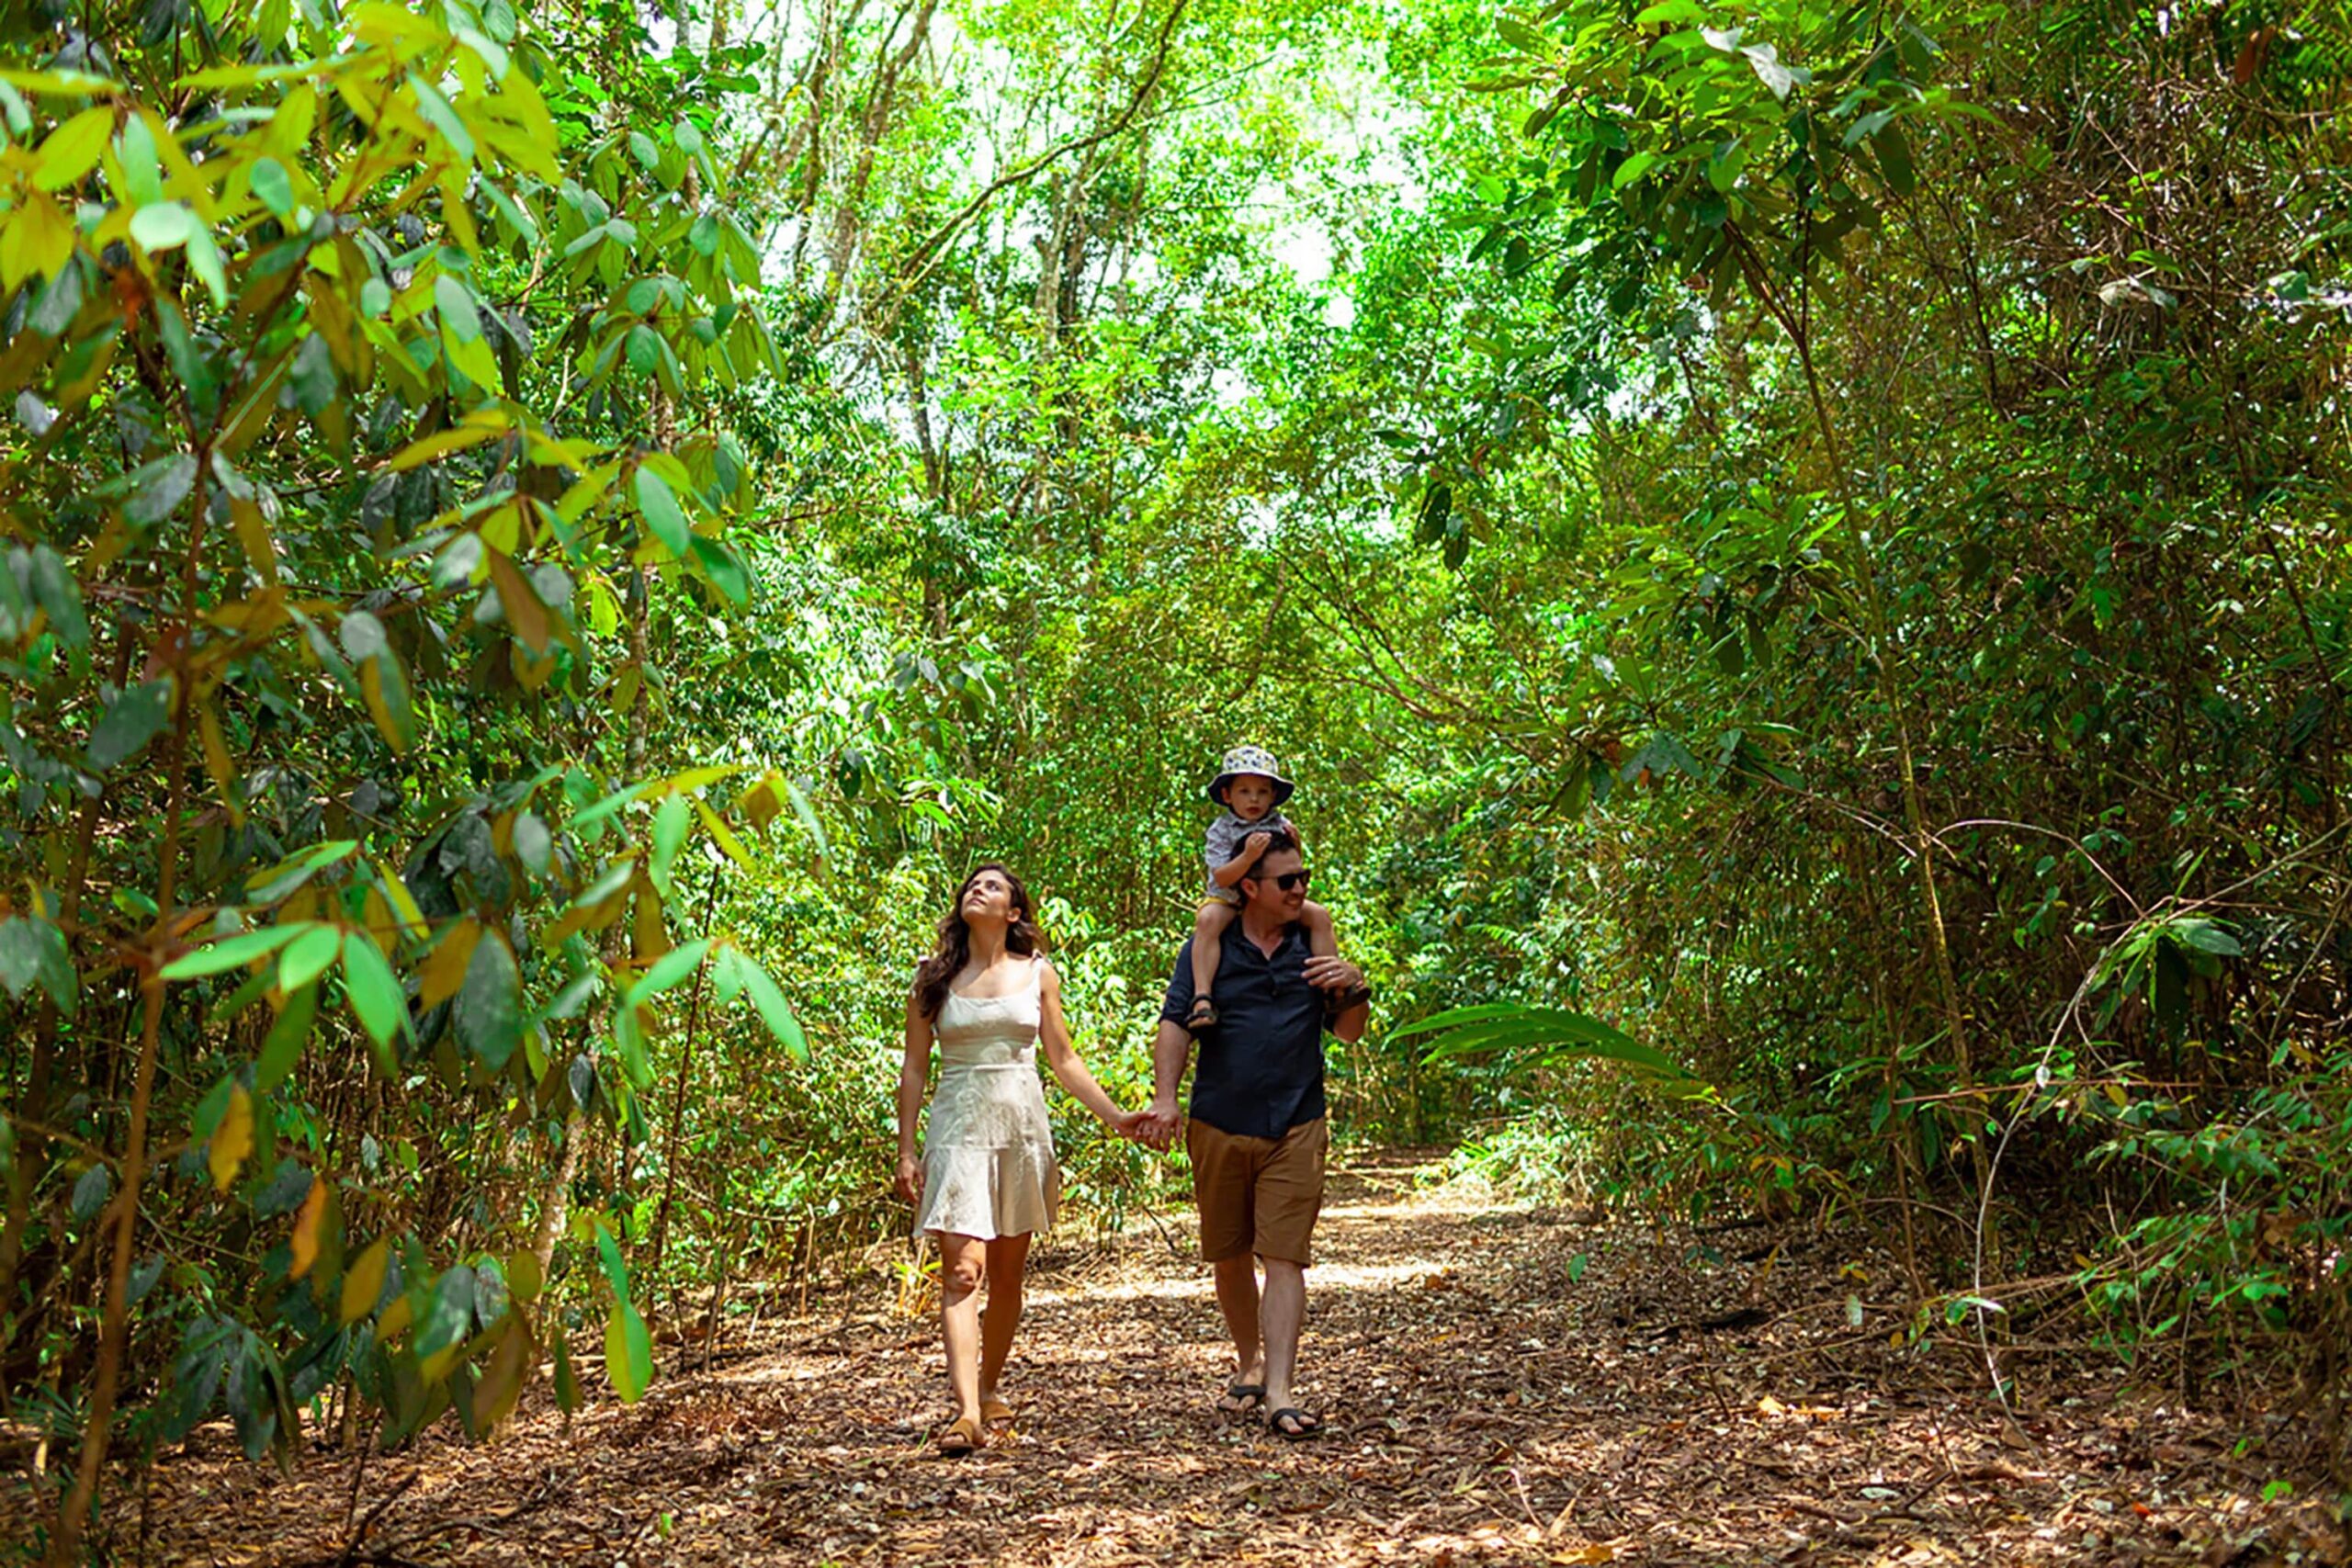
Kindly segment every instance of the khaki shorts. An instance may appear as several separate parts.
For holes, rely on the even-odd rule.
[[[1251,1253],[1306,1266],[1311,1263],[1311,1237],[1323,1198],[1328,1134],[1326,1121],[1318,1119],[1293,1127],[1280,1139],[1232,1135],[1195,1119],[1187,1121],[1187,1148],[1192,1162],[1203,1260],[1213,1263]]]

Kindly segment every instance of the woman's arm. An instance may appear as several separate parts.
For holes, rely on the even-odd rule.
[[[932,1023],[921,1011],[919,994],[910,989],[906,1007],[903,1055],[896,1096],[899,1152],[894,1186],[899,1197],[911,1203],[919,1203],[922,1196],[922,1168],[917,1156],[916,1127],[926,1089],[933,1038]]]
[[[1149,1119],[1148,1111],[1123,1111],[1099,1085],[1071,1043],[1061,1003],[1058,973],[1047,963],[1041,977],[1039,1034],[1051,1071],[1065,1089],[1114,1131],[1131,1137]]]

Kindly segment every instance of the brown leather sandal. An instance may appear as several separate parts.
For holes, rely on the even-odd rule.
[[[986,1438],[983,1430],[967,1418],[959,1416],[935,1438],[935,1445],[940,1455],[950,1457],[961,1457],[970,1454],[985,1445]]]
[[[1015,1411],[1011,1405],[1000,1398],[991,1396],[982,1400],[981,1417],[984,1424],[993,1424],[1012,1421],[1015,1416]]]

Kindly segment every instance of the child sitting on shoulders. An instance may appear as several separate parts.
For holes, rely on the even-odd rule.
[[[1280,829],[1299,839],[1297,829],[1278,809],[1294,794],[1294,783],[1282,776],[1275,757],[1261,747],[1243,745],[1229,750],[1206,792],[1210,800],[1227,808],[1207,829],[1204,854],[1207,874],[1205,898],[1198,912],[1191,949],[1193,999],[1184,1027],[1195,1034],[1218,1023],[1210,988],[1221,958],[1223,935],[1240,912],[1242,898],[1238,886],[1261,860],[1271,834]],[[1309,900],[1301,913],[1314,955],[1329,956],[1337,953],[1335,932],[1328,908]]]

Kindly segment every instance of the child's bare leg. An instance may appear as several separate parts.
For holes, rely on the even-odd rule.
[[[1210,999],[1213,983],[1221,957],[1223,933],[1238,913],[1236,907],[1209,899],[1200,907],[1193,937],[1192,962],[1193,998],[1190,1017],[1213,1022],[1216,1011]]]
[[[1317,956],[1336,956],[1338,952],[1334,926],[1328,908],[1310,900],[1304,905],[1301,918],[1309,936],[1311,953]]]

